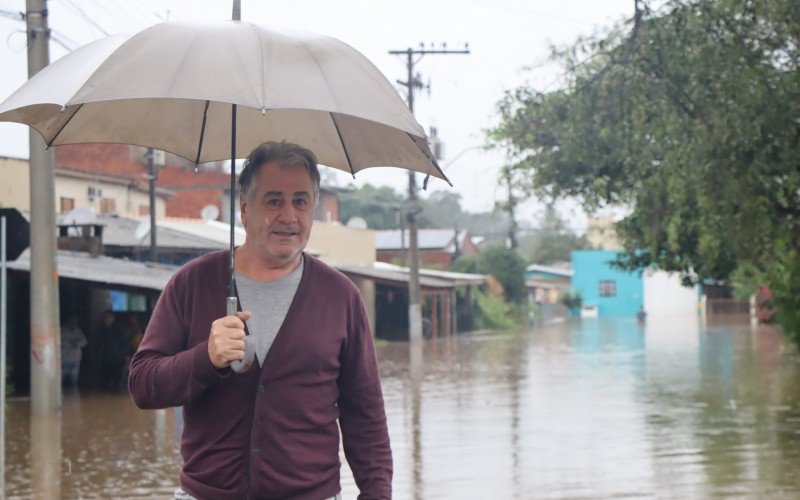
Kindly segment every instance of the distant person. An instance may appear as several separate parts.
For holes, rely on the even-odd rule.
[[[62,374],[62,384],[66,387],[73,387],[77,385],[83,348],[87,345],[87,340],[82,330],[78,325],[77,317],[71,315],[61,327],[61,352]]]
[[[127,339],[116,320],[116,317],[112,310],[108,310],[104,313],[103,322],[98,333],[98,338],[101,372],[102,379],[101,384],[104,389],[111,390],[118,390],[121,385],[123,377],[123,371],[128,353],[128,343]]]
[[[636,315],[637,319],[640,323],[644,323],[645,322],[647,317],[647,313],[644,308],[645,307],[641,306]]]

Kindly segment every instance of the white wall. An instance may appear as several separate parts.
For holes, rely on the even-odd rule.
[[[698,299],[696,287],[682,287],[679,275],[675,273],[669,273],[659,270],[649,270],[644,273],[643,279],[644,287],[644,307],[649,317],[671,315],[696,315]]]

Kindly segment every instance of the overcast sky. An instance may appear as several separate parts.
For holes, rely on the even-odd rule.
[[[430,82],[430,90],[416,94],[416,117],[426,129],[435,125],[446,148],[441,163],[468,211],[491,210],[496,200],[505,199],[503,189],[497,187],[496,176],[505,159],[502,152],[480,150],[485,141],[483,130],[496,122],[495,105],[505,92],[527,82],[540,89],[557,87],[561,68],[544,64],[551,44],[564,45],[632,15],[632,0],[326,0],[292,1],[242,0],[242,19],[261,24],[316,32],[340,39],[366,55],[390,81],[405,79],[405,57],[388,55],[389,50],[445,43],[450,48],[459,48],[468,42],[471,55],[427,55],[415,66],[425,83]],[[224,0],[48,0],[49,20],[55,38],[72,49],[109,34],[136,31],[165,20],[220,20],[231,18],[231,1]],[[24,11],[24,0],[0,0],[0,102],[27,79],[24,22],[9,18],[6,13]],[[0,156],[28,157],[27,127],[0,122]],[[355,183],[387,184],[399,190],[407,185],[407,175],[396,169],[380,168],[359,173]],[[561,208],[574,229],[583,230],[586,219],[567,203]],[[538,202],[524,204],[519,217],[532,223],[542,209]],[[51,43],[51,61],[63,56],[68,51],[57,42]],[[445,183],[432,178],[428,191],[451,188]],[[342,185],[352,178],[343,174],[337,178]]]

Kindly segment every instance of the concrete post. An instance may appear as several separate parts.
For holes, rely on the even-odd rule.
[[[60,413],[61,402],[60,345],[58,275],[56,260],[56,243],[54,165],[52,150],[46,150],[46,144],[40,135],[31,128],[30,133],[30,153],[31,245],[30,303],[31,315],[31,411],[33,415],[43,416]],[[45,0],[27,0],[28,77],[32,77],[49,63],[49,44],[50,34],[47,19],[47,6]]]

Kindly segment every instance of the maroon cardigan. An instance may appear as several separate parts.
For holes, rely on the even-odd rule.
[[[343,275],[306,253],[302,278],[297,293],[262,368],[256,363],[245,373],[237,376],[228,369],[216,370],[209,358],[206,345],[212,321],[224,316],[230,252],[225,250],[203,256],[183,266],[169,282],[159,300],[140,346],[130,365],[129,389],[137,406],[144,409],[183,406],[184,422],[181,451],[184,462],[180,477],[182,489],[200,499],[272,498],[321,500],[339,493],[339,420],[345,453],[363,499],[391,498],[392,459],[374,345],[363,302],[356,287]]]

